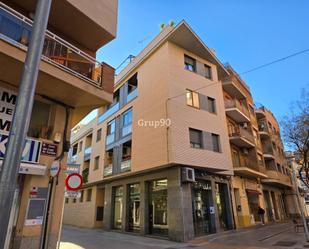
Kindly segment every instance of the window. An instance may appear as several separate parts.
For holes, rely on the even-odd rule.
[[[73,203],[76,203],[76,198],[73,198]]]
[[[97,142],[101,140],[102,133],[102,129],[101,128],[97,130],[97,135],[96,140]]]
[[[207,97],[208,105],[208,109],[210,113],[216,113],[216,108],[215,99],[210,97]]]
[[[184,57],[184,63],[185,69],[190,70],[188,71],[196,72],[196,60],[186,55]]]
[[[107,135],[110,135],[115,133],[115,119],[111,121],[107,124]]]
[[[132,109],[127,110],[129,111],[124,112],[123,117],[123,127],[127,126],[132,124]]]
[[[88,189],[87,192],[87,197],[86,201],[89,202],[91,201],[92,195],[92,189]]]
[[[31,137],[38,138],[43,138],[48,139],[50,136],[52,131],[50,125],[49,127],[51,108],[51,106],[52,105],[35,100],[34,101],[31,117],[28,131],[27,135]]]
[[[73,156],[77,154],[78,146],[78,144],[74,144],[73,146],[72,155]]]
[[[66,204],[69,203],[69,199],[67,198],[65,198],[65,202]]]
[[[83,151],[82,150],[83,145],[83,141],[80,141],[79,144],[79,152]]]
[[[128,94],[129,94],[134,91],[137,87],[138,84],[137,73],[133,75],[128,81]]]
[[[208,65],[204,65],[205,69],[205,77],[209,79],[212,79],[212,74],[211,67]]]
[[[98,155],[96,158],[95,156],[94,169],[95,170],[97,170],[99,167],[100,158]]]
[[[98,206],[97,208],[96,217],[96,221],[103,221],[104,211],[104,207],[102,206]]]
[[[215,134],[212,133],[211,135],[212,137],[213,151],[216,152],[220,152],[220,146],[219,135]]]
[[[80,202],[83,202],[84,194],[84,190],[81,190],[81,193]]]
[[[189,132],[190,142],[191,148],[202,148],[202,131],[190,128],[189,127]]]
[[[187,89],[186,92],[187,105],[197,108],[199,108],[200,104],[199,106],[199,95],[198,93]]]

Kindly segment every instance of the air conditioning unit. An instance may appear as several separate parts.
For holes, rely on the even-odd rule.
[[[186,167],[184,168],[182,168],[182,182],[195,182],[195,173],[194,169]]]

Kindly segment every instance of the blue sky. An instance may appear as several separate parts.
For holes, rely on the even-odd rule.
[[[309,48],[309,1],[303,0],[292,1],[286,0],[232,0],[150,0],[119,0],[118,19],[118,31],[117,38],[99,50],[97,55],[99,60],[103,60],[116,68],[129,54],[135,55],[160,32],[159,23],[167,23],[171,20],[178,22],[185,19],[193,29],[207,45],[215,50],[219,59],[223,62],[228,62],[240,73],[252,68],[296,52]],[[274,112],[279,120],[289,112],[290,102],[299,99],[301,88],[309,87],[309,52],[242,76],[250,87],[256,102],[262,103]]]

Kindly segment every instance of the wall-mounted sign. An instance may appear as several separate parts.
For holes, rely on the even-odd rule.
[[[81,197],[81,193],[76,191],[65,191],[65,197],[68,198],[76,198],[76,199]]]
[[[58,148],[56,144],[44,142],[42,142],[41,153],[41,155],[52,156],[56,156],[57,154],[57,148]]]
[[[39,158],[41,146],[41,141],[36,140],[27,138],[25,143],[21,161],[26,162],[34,163],[38,163],[39,162]],[[6,148],[8,140],[8,135],[0,134],[0,158],[4,158],[6,150]]]
[[[4,88],[0,87],[0,133],[3,134],[8,134],[10,130],[16,102],[17,96],[15,92],[8,90]]]
[[[26,226],[41,225],[42,225],[43,221],[44,210],[47,196],[47,192],[48,190],[47,188],[33,187],[32,187],[30,191],[30,197],[29,199],[27,211],[25,223]]]

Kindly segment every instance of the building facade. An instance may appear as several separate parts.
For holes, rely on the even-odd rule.
[[[85,180],[80,199],[66,199],[63,223],[91,228],[97,227],[135,233],[164,236],[177,241],[187,241],[194,237],[261,223],[257,208],[261,207],[266,210],[266,222],[285,219],[292,211],[293,202],[288,197],[292,189],[290,169],[287,165],[284,156],[278,123],[269,110],[256,108],[249,88],[231,67],[222,65],[213,51],[206,46],[184,21],[174,27],[166,27],[116,78],[113,103],[106,109],[100,109],[97,117],[87,125],[75,127],[71,140],[70,162],[79,165]],[[265,128],[264,123],[271,123],[271,130]]]
[[[90,7],[88,1],[54,0],[52,4],[43,50],[43,55],[40,65],[33,109],[31,119],[19,172],[18,182],[19,186],[15,192],[14,207],[11,212],[9,232],[12,236],[12,241],[6,241],[7,245],[11,244],[11,248],[39,248],[40,238],[43,228],[44,209],[48,202],[49,215],[46,225],[46,248],[56,248],[60,234],[64,201],[64,188],[68,142],[70,138],[70,131],[87,113],[96,108],[110,104],[112,100],[114,80],[114,69],[107,64],[97,62],[95,58],[97,49],[112,40],[116,34],[117,12],[117,1],[105,1],[95,0]],[[32,30],[36,1],[9,0],[0,2],[0,87],[1,105],[0,124],[1,149],[0,156],[2,165],[2,160],[5,155],[5,147],[8,138],[18,92],[23,65]],[[49,170],[56,160],[62,166],[59,175],[51,180]],[[92,39],[87,39],[91,33]]]
[[[232,168],[221,81],[228,73],[224,67],[184,21],[174,27],[167,27],[117,76],[114,94],[114,102],[106,111],[101,111],[97,118],[86,127],[82,127],[71,140],[72,148],[71,157],[74,162],[81,165],[81,169],[86,180],[82,190],[82,198],[73,200],[67,199],[64,214],[64,223],[89,227],[102,227],[108,230],[113,229],[123,231],[163,236],[175,241],[186,241],[194,237],[235,228],[231,206],[230,177],[232,173]],[[74,219],[78,213],[79,220]]]

